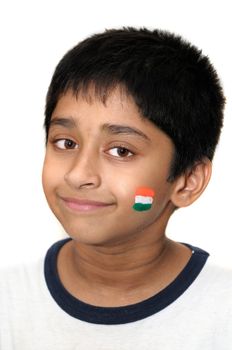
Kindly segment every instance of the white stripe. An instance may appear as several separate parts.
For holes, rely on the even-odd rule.
[[[135,203],[148,204],[152,204],[153,202],[153,197],[145,196],[136,195],[135,199]]]

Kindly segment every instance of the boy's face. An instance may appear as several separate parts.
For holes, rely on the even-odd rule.
[[[60,99],[52,115],[49,133],[43,172],[43,185],[46,197],[50,207],[69,235],[75,240],[86,244],[99,245],[107,245],[121,243],[139,235],[146,230],[154,233],[163,233],[173,207],[170,198],[174,186],[167,181],[174,148],[171,140],[148,120],[141,117],[132,98],[121,94],[117,88],[108,97],[105,105],[93,96],[91,104],[82,98],[80,93],[77,99],[70,91]],[[140,212],[133,209],[136,190],[141,187],[148,187],[155,191],[154,201],[150,210]]]

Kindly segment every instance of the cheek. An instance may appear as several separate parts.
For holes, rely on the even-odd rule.
[[[62,167],[57,167],[55,163],[54,165],[54,162],[50,162],[46,157],[45,159],[42,172],[42,183],[45,194],[46,196],[47,194],[47,193],[51,192],[61,180],[62,176],[60,169],[62,169]]]
[[[145,186],[144,186],[136,189],[135,194],[133,209],[136,211],[147,211],[151,209],[154,201],[155,194],[155,190],[152,188]]]
[[[149,179],[145,179],[138,183],[138,181],[132,181],[137,179],[135,175],[131,181],[117,183],[117,192],[119,195],[120,205],[123,210],[127,211],[128,215],[144,216],[151,215],[149,214],[155,215],[159,213],[166,205],[169,199],[169,193],[167,184],[161,181],[149,181]]]
[[[156,202],[156,192],[155,188],[147,185],[145,181],[139,184],[135,183],[131,182],[125,182],[117,183],[117,189],[115,186],[115,191],[117,191],[118,199],[120,201],[121,207],[129,213],[133,213],[141,211],[147,211],[151,210],[154,206]]]

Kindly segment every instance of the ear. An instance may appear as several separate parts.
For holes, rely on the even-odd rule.
[[[193,167],[186,172],[177,179],[171,196],[171,200],[175,207],[185,207],[191,205],[203,192],[207,186],[209,181],[211,177],[212,169],[212,162],[207,158],[205,158],[200,161],[196,163]]]

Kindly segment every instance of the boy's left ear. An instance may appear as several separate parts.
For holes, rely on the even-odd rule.
[[[207,186],[211,177],[212,169],[212,165],[211,161],[207,158],[203,158],[202,160],[197,162],[192,168],[188,170],[178,178],[175,182],[174,188],[171,196],[171,200],[175,207],[184,207],[188,206],[194,202],[203,192]]]

